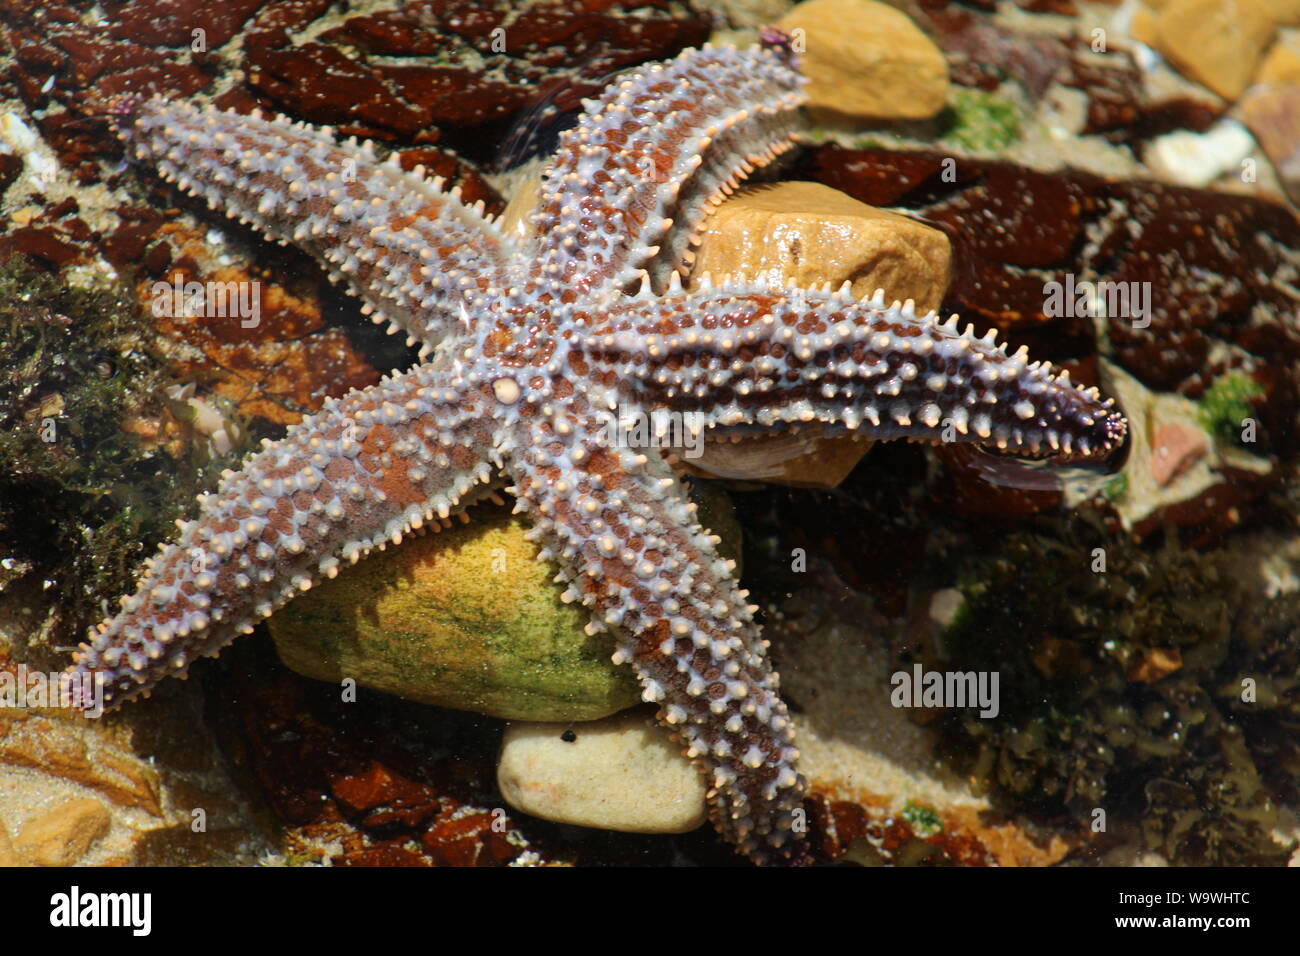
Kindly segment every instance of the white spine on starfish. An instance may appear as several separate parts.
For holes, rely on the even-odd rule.
[[[790,147],[804,79],[771,51],[759,48],[742,51],[708,48],[686,52],[673,61],[643,67],[616,81],[599,97],[588,102],[578,126],[562,135],[560,152],[548,173],[533,221],[538,247],[535,275],[558,291],[575,290],[586,297],[614,294],[638,279],[639,272],[649,264],[656,283],[690,257],[688,247],[701,221],[744,177]]]
[[[463,308],[479,311],[511,282],[507,268],[510,246],[483,214],[481,202],[472,207],[461,204],[459,187],[444,193],[441,179],[425,180],[422,168],[404,172],[393,157],[381,163],[371,143],[337,143],[330,132],[279,118],[265,119],[154,98],[123,112],[122,129],[137,159],[152,161],[163,176],[233,217],[252,224],[272,238],[294,243],[327,263],[334,279],[344,279],[365,299],[377,322],[387,319],[428,347],[451,331]]]
[[[182,523],[180,536],[147,564],[135,594],[123,600],[121,613],[104,623],[75,659],[78,670],[103,673],[106,707],[148,691],[163,676],[183,676],[194,659],[212,654],[313,583],[420,528],[437,529],[471,503],[494,493],[493,478],[501,462],[490,421],[482,417],[487,400],[458,390],[446,375],[425,366],[333,401],[248,460],[239,473],[226,472],[214,494],[203,496],[202,520]]]
[[[569,599],[579,599],[592,610],[592,631],[609,627],[620,637],[615,662],[631,663],[642,680],[645,700],[660,704],[660,717],[706,775],[711,817],[720,831],[758,861],[786,855],[795,843],[795,815],[806,785],[795,769],[798,757],[793,730],[745,592],[735,583],[735,563],[717,556],[714,537],[700,526],[692,504],[662,458],[631,448],[610,447],[582,398],[552,417],[522,428],[516,469],[518,506],[533,519],[532,537],[560,559]]]
[[[1010,355],[992,333],[977,338],[972,325],[960,332],[956,315],[941,323],[935,313],[918,317],[910,301],[886,307],[882,292],[869,300],[855,301],[844,293],[794,289],[777,293],[762,284],[726,281],[698,291],[632,301],[607,313],[607,325],[589,335],[585,347],[596,366],[611,370],[647,406],[702,413],[706,427],[837,425],[873,440],[900,438],[987,443],[1003,451],[1034,456],[1051,451],[1059,459],[1105,458],[1123,441],[1125,421],[1094,388],[1082,389],[1043,363],[1029,363],[1025,349]]]

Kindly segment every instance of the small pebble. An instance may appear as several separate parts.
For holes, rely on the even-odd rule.
[[[27,860],[40,866],[66,866],[75,863],[87,853],[93,844],[107,833],[111,824],[110,812],[99,800],[84,798],[69,801],[30,821],[22,827],[14,842],[14,848]]]
[[[511,723],[506,730],[498,765],[498,784],[508,803],[519,811],[556,822],[626,832],[651,833],[681,833],[695,829],[706,820],[706,789],[701,777],[669,735],[639,708],[597,721],[580,723]]]

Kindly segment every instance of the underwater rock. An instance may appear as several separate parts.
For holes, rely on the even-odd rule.
[[[14,850],[4,821],[0,819],[0,868],[16,867],[25,865],[23,861]]]
[[[581,97],[593,94],[606,74],[649,60],[667,58],[708,38],[710,18],[688,7],[633,0],[567,0],[525,8],[500,0],[466,6],[434,0],[415,0],[391,11],[340,10],[328,0],[240,0],[180,15],[169,0],[106,4],[96,23],[86,22],[74,8],[51,8],[39,0],[17,0],[0,13],[0,34],[19,60],[18,91],[32,111],[60,105],[41,120],[42,131],[79,173],[95,177],[93,140],[104,132],[80,121],[115,93],[146,90],[184,98],[204,89],[218,89],[217,104],[246,112],[257,106],[281,111],[314,124],[336,126],[346,133],[412,145],[440,142],[480,163],[489,160],[512,113],[536,101],[539,88],[553,93],[560,110],[577,110]]]
[[[1261,57],[1275,35],[1275,24],[1254,0],[1170,0],[1159,9],[1156,22],[1158,49],[1169,57],[1185,75],[1201,83],[1227,99],[1234,100],[1246,89]]]
[[[337,687],[298,678],[277,660],[270,642],[236,642],[225,656],[232,666],[215,665],[233,720],[223,737],[232,759],[248,767],[281,827],[283,860],[291,865],[326,862],[339,866],[496,866],[566,862],[588,865],[668,864],[681,847],[669,840],[616,833],[591,834],[599,839],[577,840],[544,820],[514,812],[505,805],[495,779],[502,733],[501,721],[466,712],[427,707],[387,695],[362,693],[355,703],[342,700]],[[707,848],[717,860],[729,860],[733,852],[706,827],[690,837],[694,846]]]
[[[351,335],[327,321],[328,307],[316,289],[296,294],[287,283],[272,278],[257,266],[204,268],[199,262],[212,256],[204,236],[173,228],[166,231],[178,254],[175,264],[157,282],[140,282],[140,295],[146,308],[152,307],[158,329],[173,357],[172,373],[182,380],[204,382],[203,394],[220,399],[238,415],[264,424],[293,425],[328,396],[335,396],[376,383],[381,375]],[[247,316],[232,308],[229,315],[213,316],[198,308],[194,314],[172,309],[170,301],[161,308],[152,305],[161,297],[177,299],[175,290],[190,287],[246,290],[243,303],[254,306]]]
[[[1152,648],[1137,656],[1127,671],[1127,678],[1131,681],[1142,683],[1152,683],[1182,668],[1182,656],[1178,648]]]
[[[791,277],[800,286],[813,287],[829,283],[834,290],[851,281],[853,295],[864,298],[883,288],[888,300],[914,299],[919,315],[939,307],[950,278],[950,247],[947,235],[913,219],[871,207],[828,187],[806,182],[786,182],[746,190],[725,200],[705,223],[687,284],[696,285],[703,274],[770,277],[779,282]],[[869,444],[851,439],[801,435],[741,440],[736,443],[706,443],[702,457],[678,462],[688,473],[757,480],[800,487],[829,489],[838,486],[867,451]]]
[[[361,694],[356,703],[344,702],[336,688],[298,678],[277,661],[271,647],[251,641],[231,648],[245,663],[231,672],[230,704],[237,720],[221,740],[233,759],[248,766],[283,831],[283,853],[290,864],[327,862],[344,866],[385,865],[496,865],[511,859],[529,846],[510,828],[493,827],[491,769],[496,735],[484,717],[410,704],[389,696]]]
[[[1292,201],[1300,202],[1300,62],[1295,77],[1286,85],[1260,84],[1248,90],[1238,104],[1243,120],[1251,129],[1275,169],[1283,187]]]
[[[561,603],[553,565],[536,560],[537,546],[525,539],[526,524],[501,510],[482,510],[471,525],[459,525],[409,541],[350,568],[285,607],[267,623],[281,659],[298,674],[335,683],[345,679],[410,700],[519,720],[590,720],[613,713],[640,701],[639,686],[631,670],[612,665],[613,636],[584,634],[587,614],[582,605]]]
[[[589,723],[512,723],[506,730],[497,769],[498,784],[507,802],[522,812],[561,823],[638,833],[685,833],[703,824],[706,818],[706,787],[700,774],[682,754],[679,746],[644,713],[639,710]]]
[[[1152,476],[1158,486],[1165,487],[1181,475],[1208,452],[1208,438],[1200,431],[1183,424],[1163,424],[1158,427],[1152,439],[1150,468]]]
[[[779,21],[777,27],[802,41],[802,70],[808,78],[808,107],[814,116],[833,119],[927,119],[944,107],[948,91],[948,66],[940,50],[906,15],[897,9],[874,0],[805,0]]]
[[[1263,59],[1253,79],[1254,85],[1300,85],[1300,34],[1288,32],[1280,35]],[[1299,2],[1296,10],[1300,10]]]
[[[1300,443],[1281,437],[1295,433],[1300,342],[1288,319],[1295,303],[1281,283],[1299,282],[1300,220],[1284,205],[1254,197],[1140,181],[1115,181],[1075,169],[1046,173],[1003,161],[960,159],[951,183],[943,175],[945,154],[935,151],[850,150],[828,143],[807,155],[801,173],[874,206],[903,207],[947,232],[953,244],[953,279],[944,305],[982,329],[991,325],[1007,332],[1012,346],[1027,345],[1034,355],[1057,362],[1090,357],[1098,348],[1094,317],[1076,303],[1049,316],[1048,283],[1112,282],[1106,295],[1122,290],[1150,296],[1146,319],[1106,302],[1104,329],[1117,361],[1151,388],[1197,392],[1214,376],[1238,367],[1275,369],[1269,401],[1262,403],[1260,449],[1288,460],[1300,452]]]
[[[1164,179],[1177,184],[1198,187],[1205,187],[1227,173],[1240,173],[1243,160],[1250,155],[1255,145],[1249,133],[1237,122],[1223,121],[1202,134],[1182,130],[1169,133],[1150,142],[1144,154],[1145,163]]]
[[[834,189],[815,183],[787,182],[747,189],[723,202],[704,223],[691,272],[693,282],[702,274],[791,279],[800,287],[813,287],[828,282],[837,290],[843,282],[851,282],[854,297],[864,298],[883,288],[887,301],[913,299],[919,315],[939,308],[950,281],[951,251],[947,235],[914,219],[869,206]]]
[[[1300,0],[1260,0],[1261,7],[1265,10],[1268,16],[1279,26],[1300,26]]]
[[[108,832],[111,822],[110,812],[99,800],[83,798],[64,803],[25,824],[14,841],[14,847],[24,858],[39,866],[68,866],[80,860],[98,840]]]
[[[148,710],[95,721],[59,708],[0,708],[0,816],[14,835],[14,850],[37,855],[50,866],[80,861],[89,865],[186,865],[244,863],[262,840],[250,816],[239,803],[221,757],[201,722],[193,685],[155,695]],[[202,834],[192,831],[192,808],[203,808],[206,829]],[[70,808],[42,822],[43,811]],[[110,823],[100,832],[101,809]],[[82,839],[86,833],[99,834],[91,841]]]
[[[676,460],[673,465],[686,474],[710,478],[731,479],[827,490],[837,487],[853,469],[871,446],[870,442],[847,436],[826,436],[810,430],[805,434],[747,437],[725,442],[705,442],[698,458]]]
[[[502,507],[475,508],[473,520],[418,537],[343,570],[277,612],[267,623],[282,662],[303,676],[336,683],[344,679],[412,701],[517,720],[595,720],[640,702],[640,685],[631,669],[613,664],[614,637],[607,633],[587,635],[588,612],[580,603],[563,604],[555,565],[537,560],[537,545],[524,537],[529,526]],[[702,524],[720,537],[719,555],[739,560],[741,532],[726,492],[705,482],[691,482],[689,490]]]
[[[1182,526],[1241,521],[1242,507],[1269,488],[1276,479],[1276,465],[1236,442],[1213,434],[1208,428],[1203,407],[1181,396],[1151,391],[1115,365],[1103,360],[1101,379],[1106,394],[1113,395],[1131,423],[1129,452],[1122,471],[1107,480],[1103,493],[1117,511],[1124,527],[1141,537],[1168,522]],[[1077,507],[1097,493],[1095,487],[1066,487],[1066,503]],[[1246,423],[1233,422],[1234,433]]]

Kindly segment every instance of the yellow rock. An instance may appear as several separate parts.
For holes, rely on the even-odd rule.
[[[802,70],[808,78],[809,110],[828,119],[924,119],[936,115],[945,105],[949,86],[947,63],[938,48],[903,12],[873,0],[806,0],[781,19],[777,25],[792,36],[802,59]]]
[[[0,772],[9,767],[30,769],[96,792],[117,807],[141,810],[155,817],[162,817],[162,787],[157,769],[132,752],[128,734],[117,724],[73,718],[54,709],[40,711],[0,710]]]
[[[637,711],[590,723],[522,723],[510,725],[505,732],[498,768],[498,785],[507,802],[522,812],[561,823],[638,833],[683,833],[702,825],[706,817],[706,788],[700,774],[681,753],[681,749],[644,712]]]
[[[1290,85],[1300,85],[1300,36],[1289,34],[1280,37],[1268,51],[1254,77],[1254,83],[1283,86]]]
[[[855,296],[868,296],[881,287],[891,301],[913,299],[920,314],[939,307],[951,278],[951,247],[945,233],[910,218],[872,207],[825,185],[805,182],[785,182],[749,188],[727,199],[705,220],[691,273],[696,278],[708,271],[717,277],[730,273],[752,278],[766,275],[779,279],[792,278],[798,286],[819,286],[829,281],[837,289],[845,280],[852,282]],[[535,209],[540,180],[533,178],[520,188],[501,217],[500,224],[506,230],[518,228]]]
[[[1160,48],[1158,17],[1152,8],[1156,6],[1154,3],[1147,6],[1139,6],[1134,12],[1130,27],[1130,31],[1134,39],[1153,48]]]
[[[769,274],[811,287],[830,282],[835,289],[848,279],[856,296],[866,296],[883,287],[891,299],[914,299],[921,313],[939,306],[951,277],[951,250],[946,234],[908,218],[873,208],[829,187],[805,182],[789,182],[747,189],[723,202],[705,222],[688,286],[707,270],[717,277],[732,272],[751,277]],[[833,489],[845,478],[870,446],[862,440],[804,435],[748,439],[740,443],[706,442],[702,459],[678,461],[681,472],[712,477],[750,479],[802,487]],[[511,232],[522,228],[538,202],[539,176],[522,182],[500,219],[502,229]]]
[[[706,271],[718,278],[725,274],[793,280],[794,285],[811,287],[830,282],[834,289],[850,280],[854,296],[865,298],[881,287],[890,301],[914,299],[919,314],[939,308],[951,277],[951,247],[945,233],[904,216],[873,208],[827,186],[804,182],[787,182],[745,190],[723,203],[705,223],[689,284],[696,284]],[[726,478],[742,478],[802,487],[836,488],[870,447],[867,442],[844,437],[826,438],[805,432],[798,435],[748,439],[736,444],[706,442],[701,459],[680,463],[689,472]]]
[[[27,860],[41,866],[70,866],[84,856],[91,846],[108,832],[111,822],[110,813],[102,802],[88,797],[69,801],[30,821],[22,828],[14,842],[14,848]]]
[[[1159,49],[1170,58],[1183,74],[1203,84],[1227,99],[1234,100],[1245,90],[1255,72],[1261,56],[1274,37],[1275,25],[1260,4],[1251,0],[1170,0],[1158,16]]]
[[[857,297],[869,296],[880,287],[889,301],[913,299],[919,314],[939,307],[951,279],[951,248],[945,233],[909,218],[872,207],[819,183],[787,182],[747,190],[724,202],[705,223],[691,276],[732,274],[750,277],[792,278],[795,285],[809,287],[831,282],[834,289],[849,280]]]
[[[1258,0],[1258,4],[1272,21],[1278,26],[1300,26],[1300,0]]]

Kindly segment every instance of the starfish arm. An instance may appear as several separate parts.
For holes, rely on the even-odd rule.
[[[936,314],[917,316],[910,302],[886,307],[882,293],[869,300],[854,300],[846,285],[839,292],[768,289],[757,283],[730,282],[693,291],[631,297],[583,344],[592,363],[645,407],[699,413],[699,427],[776,429],[817,422],[842,427],[866,439],[900,438],[981,443],[1014,454],[1078,461],[1106,458],[1121,444],[1127,427],[1124,417],[1093,388],[1080,388],[1045,363],[1030,362],[1025,348],[1011,355],[994,341],[994,332],[976,338],[973,325],[959,332],[956,315],[941,323]]]
[[[642,268],[650,267],[658,284],[690,255],[689,246],[700,223],[743,177],[787,149],[797,123],[803,79],[770,49],[706,49],[688,51],[671,62],[649,65],[615,81],[598,99],[589,101],[578,127],[565,133],[546,180],[533,221],[538,249],[533,277],[577,296],[609,294],[636,282]]]
[[[422,366],[336,400],[249,459],[240,473],[226,472],[215,494],[202,496],[199,518],[181,524],[181,535],[147,564],[136,591],[76,655],[72,673],[103,674],[106,708],[145,693],[163,677],[183,676],[194,659],[212,654],[318,580],[428,523],[435,526],[474,501],[495,492],[492,480],[499,458],[494,446],[495,425],[485,414],[486,400],[456,389],[450,376]]]
[[[699,525],[694,508],[659,453],[609,447],[590,419],[563,407],[556,416],[522,428],[514,446],[522,449],[512,466],[519,509],[533,517],[532,535],[546,545],[541,556],[559,561],[569,585],[564,600],[580,599],[593,613],[590,632],[609,627],[619,636],[615,662],[630,662],[642,680],[644,699],[660,704],[658,716],[706,776],[711,818],[720,833],[758,862],[788,859],[800,853],[795,820],[806,783],[796,771],[793,730],[744,591],[735,583],[734,562],[718,557],[714,538]]]
[[[387,320],[430,348],[467,313],[479,314],[485,301],[508,284],[509,247],[477,203],[472,207],[461,204],[458,189],[442,192],[442,181],[400,169],[395,154],[381,163],[371,144],[337,143],[329,130],[154,98],[146,101],[129,100],[116,111],[120,131],[139,159],[153,162],[164,177],[278,241],[294,243],[327,265],[332,279],[346,278],[378,323]]]

